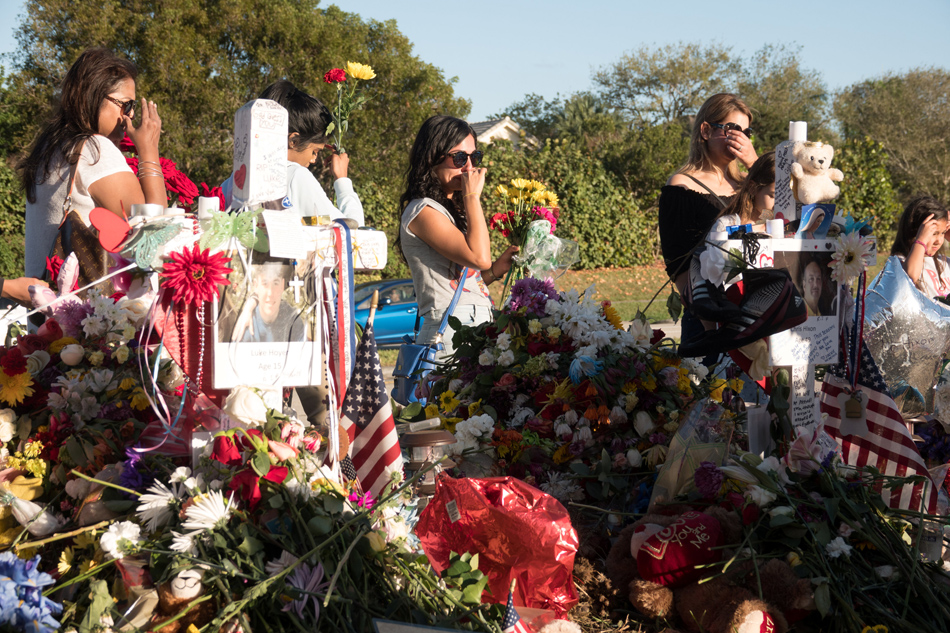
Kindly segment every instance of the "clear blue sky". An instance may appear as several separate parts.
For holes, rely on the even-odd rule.
[[[480,120],[533,92],[548,98],[590,88],[592,71],[619,59],[622,53],[647,45],[683,42],[723,43],[746,57],[769,42],[802,47],[801,58],[806,68],[818,70],[832,90],[886,72],[933,65],[950,69],[950,0],[802,0],[784,3],[776,1],[718,4],[691,0],[548,0],[544,2],[485,0],[477,2],[424,2],[420,0],[337,0],[334,4],[371,20],[395,19],[401,31],[414,43],[416,55],[442,69],[447,77],[458,77],[457,93],[473,101],[471,120]],[[15,49],[13,33],[24,5],[23,0],[0,0],[0,53]]]

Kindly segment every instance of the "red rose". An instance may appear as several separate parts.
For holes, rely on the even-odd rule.
[[[122,140],[120,141],[119,146],[120,151],[125,152],[129,152],[136,153],[136,148],[133,142],[128,136],[124,136]]]
[[[133,172],[137,173],[139,163],[139,159],[135,157],[125,157],[126,162],[127,164]]]
[[[38,335],[34,334],[30,334],[19,337],[17,343],[17,347],[24,356],[27,356],[35,351],[48,349],[49,341]]]
[[[327,72],[324,77],[324,81],[327,83],[338,83],[346,81],[346,74],[344,70],[338,68],[334,68]]]
[[[653,329],[652,331],[653,333],[650,342],[651,346],[666,338],[664,331],[660,329]]]
[[[62,328],[55,319],[47,319],[39,328],[36,335],[51,343],[64,337],[64,334]]]
[[[222,463],[229,466],[237,466],[242,464],[241,454],[234,442],[232,438],[226,435],[215,436],[211,458]]]
[[[26,360],[19,347],[15,347],[6,349],[6,353],[0,358],[0,365],[7,375],[11,376],[23,373],[26,369]]]

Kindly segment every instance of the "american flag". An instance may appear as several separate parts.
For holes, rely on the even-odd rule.
[[[363,490],[377,497],[390,481],[392,472],[402,473],[403,461],[388,395],[372,327],[370,324],[364,331],[356,351],[353,373],[343,401],[341,424],[348,434],[350,441],[349,455]]]
[[[849,386],[844,363],[832,366],[826,374],[820,392],[821,412],[829,414],[824,429],[840,444],[843,461],[854,467],[873,466],[884,475],[897,477],[924,476],[924,481],[881,491],[886,503],[892,507],[936,513],[938,492],[931,479],[923,459],[912,439],[911,433],[890,394],[877,366],[863,339],[861,344],[860,367],[857,385],[867,399],[865,410],[869,431],[863,436],[853,435],[841,436],[842,414],[837,397]],[[847,358],[847,349],[842,349],[842,358]],[[925,507],[920,507],[923,499]]]
[[[509,593],[505,614],[502,625],[503,629],[503,633],[533,633],[532,629],[521,620],[513,604],[513,589]]]

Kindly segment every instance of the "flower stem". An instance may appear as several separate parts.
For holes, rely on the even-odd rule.
[[[97,484],[109,487],[140,497],[142,493],[136,491],[110,482],[93,478],[80,472],[75,469],[71,470],[71,474],[95,484]]]
[[[57,533],[50,537],[41,540],[19,543],[13,546],[14,550],[19,551],[25,549],[41,546],[55,541],[73,537],[78,535],[84,532],[91,531],[104,527],[112,523],[116,519],[109,519],[93,525],[77,529],[69,532]]]

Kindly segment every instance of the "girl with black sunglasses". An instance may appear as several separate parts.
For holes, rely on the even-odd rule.
[[[422,126],[411,150],[406,189],[400,199],[401,220],[398,242],[409,265],[419,306],[418,314],[425,319],[415,342],[431,343],[460,280],[460,274],[464,267],[469,270],[459,302],[452,314],[464,325],[474,325],[491,319],[491,302],[486,285],[505,277],[512,264],[511,257],[519,248],[511,246],[495,261],[491,260],[489,234],[480,200],[485,181],[486,170],[479,167],[483,153],[477,149],[476,135],[470,125],[461,119],[440,115],[429,118]],[[452,353],[452,328],[443,335],[444,355]]]
[[[692,129],[688,159],[661,190],[658,215],[659,235],[667,273],[674,282],[686,305],[682,325],[682,340],[687,341],[702,335],[706,327],[688,310],[691,299],[687,286],[689,265],[693,251],[702,244],[717,217],[734,199],[744,180],[739,168],[739,162],[749,169],[758,158],[751,139],[751,110],[738,96],[731,94],[718,94],[709,98],[698,110]]]
[[[165,184],[160,165],[158,145],[161,133],[161,121],[154,102],[141,100],[139,126],[134,125],[132,117],[136,114],[136,66],[103,48],[91,48],[83,52],[65,75],[57,108],[52,117],[43,125],[28,154],[17,166],[27,195],[26,220],[26,274],[31,277],[43,277],[46,267],[46,258],[50,253],[65,212],[74,209],[88,225],[90,211],[96,207],[103,207],[118,215],[129,212],[131,205],[145,203],[167,205]],[[118,146],[126,135],[134,143],[139,159],[138,174],[134,173],[127,163]]]

